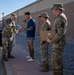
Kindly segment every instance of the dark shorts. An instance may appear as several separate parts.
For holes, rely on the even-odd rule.
[[[35,39],[35,37],[27,37],[27,40],[31,40],[34,41]]]

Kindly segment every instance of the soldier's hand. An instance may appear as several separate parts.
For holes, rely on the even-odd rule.
[[[40,41],[40,45],[42,45],[42,41]]]
[[[24,30],[24,28],[22,27],[20,27],[19,30]]]
[[[47,36],[47,42],[50,43],[51,43],[51,41]]]

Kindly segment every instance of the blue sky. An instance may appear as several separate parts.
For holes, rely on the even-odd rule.
[[[2,12],[4,12],[4,15],[6,15],[14,11],[16,11],[16,10],[21,8],[37,0],[0,0],[0,20],[2,16]]]

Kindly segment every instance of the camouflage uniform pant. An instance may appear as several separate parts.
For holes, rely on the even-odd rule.
[[[7,39],[8,38],[4,38],[2,39],[3,49],[3,54],[6,54],[7,52],[11,53],[12,49],[13,40]]]
[[[63,51],[66,43],[65,39],[63,39],[58,43],[56,43],[52,44],[52,52],[51,57],[52,69],[53,75],[63,75]]]
[[[44,60],[47,64],[48,62],[48,49],[49,43],[46,42],[40,46],[40,52],[42,63]]]

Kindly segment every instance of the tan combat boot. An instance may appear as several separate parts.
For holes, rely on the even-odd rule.
[[[48,72],[49,70],[49,65],[47,64],[46,64],[42,65],[41,73],[42,72]]]
[[[44,67],[46,63],[44,60],[41,65],[40,63],[40,67]]]

